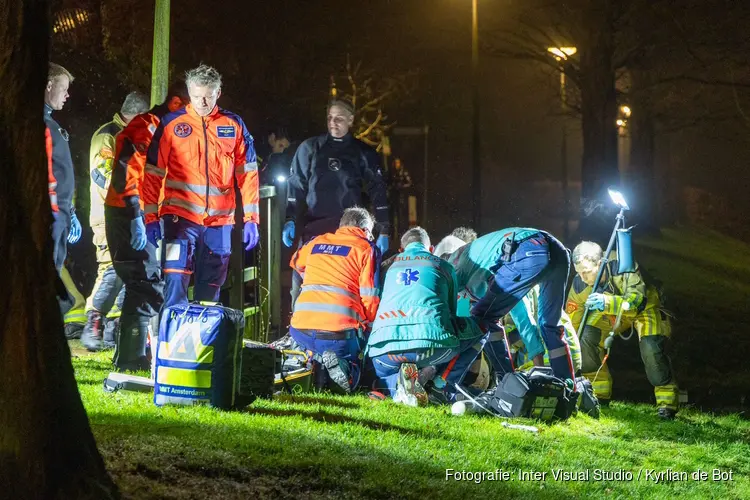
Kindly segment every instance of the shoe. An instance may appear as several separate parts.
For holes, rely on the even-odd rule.
[[[102,348],[105,350],[114,349],[116,346],[116,339],[119,332],[120,317],[115,317],[117,318],[106,319],[104,327],[103,336]]]
[[[338,358],[333,351],[325,351],[322,356],[322,364],[326,369],[330,381],[335,385],[334,390],[341,390],[348,394],[351,392],[351,386],[349,380],[348,374],[342,369]]]
[[[65,338],[68,340],[78,339],[81,338],[82,332],[85,325],[78,323],[69,323],[64,325],[64,330]]]
[[[290,350],[294,343],[294,341],[289,333],[287,333],[282,337],[270,343],[269,345],[274,348],[278,350]]]
[[[91,310],[87,312],[87,322],[82,332],[81,339],[83,345],[89,352],[97,352],[102,350],[102,340],[103,342],[102,326],[103,318],[100,312],[95,310]]]
[[[658,409],[657,413],[660,419],[665,420],[674,420],[676,416],[677,411],[670,408],[663,407]]]
[[[400,368],[397,383],[396,395],[394,397],[394,402],[400,402],[408,406],[416,407],[421,406],[427,406],[429,402],[429,396],[418,380],[419,372],[415,363],[403,363]]]
[[[384,401],[387,397],[381,392],[373,390],[373,391],[368,392],[368,398],[372,400],[379,401]]]

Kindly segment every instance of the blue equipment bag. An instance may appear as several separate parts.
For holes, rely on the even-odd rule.
[[[632,227],[624,229],[617,229],[617,239],[616,237],[617,248],[618,268],[617,273],[619,274],[635,272],[636,268],[632,248]]]
[[[160,325],[156,351],[155,372],[154,403],[158,406],[169,404],[185,405],[206,404],[222,409],[236,408],[236,396],[240,383],[242,340],[244,325],[244,314],[240,311],[216,305],[179,304],[167,308],[163,313]]]

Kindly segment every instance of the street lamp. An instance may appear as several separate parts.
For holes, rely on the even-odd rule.
[[[561,171],[563,203],[563,240],[567,241],[569,237],[569,199],[567,153],[567,131],[566,127],[565,116],[562,116],[561,164]],[[577,52],[577,47],[548,47],[547,50],[555,59],[559,63],[560,69],[560,91],[561,109],[564,115],[567,111],[566,80],[564,62],[571,56]]]
[[[475,230],[480,230],[481,204],[481,182],[480,149],[479,110],[478,72],[479,60],[478,21],[478,0],[472,0],[472,186],[473,190],[472,219]]]

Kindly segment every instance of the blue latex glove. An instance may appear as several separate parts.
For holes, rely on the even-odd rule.
[[[249,221],[244,223],[243,234],[243,241],[245,245],[245,250],[248,251],[253,249],[258,243],[259,237],[258,224]]]
[[[142,217],[137,217],[131,221],[130,227],[131,231],[131,238],[130,243],[132,248],[137,251],[141,251],[146,247],[147,239],[146,227]]]
[[[381,255],[383,255],[388,251],[389,247],[389,238],[387,235],[381,234],[378,238],[376,244],[376,246],[380,249],[381,253]]]
[[[146,233],[147,241],[151,243],[152,245],[157,246],[158,242],[162,237],[161,233],[161,229],[159,221],[157,221],[146,224]]]
[[[292,246],[294,240],[295,234],[295,222],[290,220],[286,222],[283,228],[282,233],[282,240],[284,244],[288,248]]]
[[[72,244],[76,243],[80,240],[82,232],[82,228],[80,223],[75,213],[71,214],[71,226],[70,231],[68,237],[68,242]]]
[[[591,293],[587,299],[586,303],[586,307],[591,310],[604,311],[606,306],[606,298],[604,294],[598,293]]]

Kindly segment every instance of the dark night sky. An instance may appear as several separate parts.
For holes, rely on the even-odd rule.
[[[197,0],[172,1],[172,30],[171,59],[177,72],[202,62],[216,66],[225,76],[224,94],[219,104],[240,113],[258,139],[268,128],[280,122],[304,137],[324,131],[324,110],[330,74],[342,71],[347,53],[378,73],[391,74],[417,68],[420,73],[418,90],[407,102],[394,105],[386,111],[402,125],[430,125],[430,217],[426,227],[441,232],[469,222],[472,192],[470,184],[471,153],[470,48],[471,1],[467,0],[381,0],[369,2],[280,0],[273,2],[231,0],[207,5]],[[555,114],[557,99],[557,77],[550,69],[527,62],[494,59],[482,54],[480,77],[484,231],[515,224],[548,225],[550,208],[539,200],[552,199],[553,212],[559,196],[560,160],[561,120]],[[740,209],[747,208],[749,146],[746,131],[733,122],[657,136],[659,168],[671,175],[675,184],[693,185],[722,194]],[[507,22],[518,2],[479,0],[480,33]],[[577,181],[580,167],[580,123],[570,119],[569,169],[571,182]],[[147,10],[152,2],[115,0],[133,8],[131,15],[148,25],[153,15]],[[84,106],[74,83],[72,102],[67,115],[81,112]],[[421,180],[421,164],[406,164],[416,181]],[[150,29],[146,29],[134,42],[150,46]],[[114,101],[97,121],[104,122],[119,105]],[[91,123],[89,129],[80,131],[87,139],[98,124]],[[537,183],[537,191],[530,192],[530,183]]]

